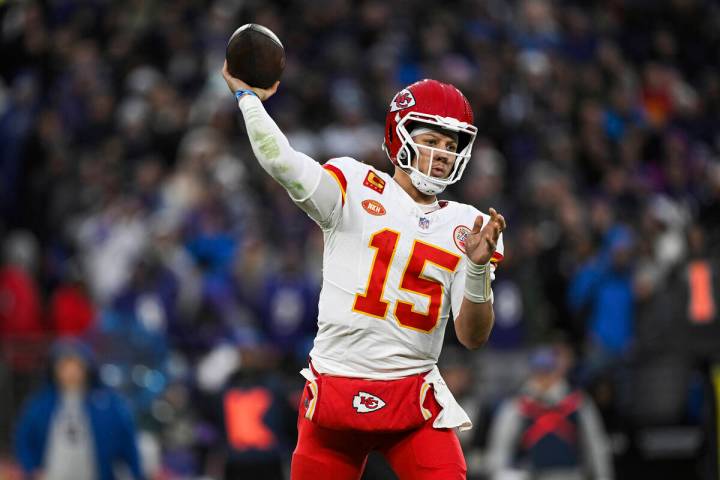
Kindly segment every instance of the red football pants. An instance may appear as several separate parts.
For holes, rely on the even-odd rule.
[[[298,442],[292,457],[291,472],[291,480],[360,480],[369,453],[374,450],[382,453],[401,480],[464,480],[466,476],[466,465],[457,435],[450,429],[434,429],[432,424],[440,408],[430,394],[424,405],[433,412],[433,417],[417,429],[403,432],[384,433],[341,431],[323,428],[300,416],[298,422]]]

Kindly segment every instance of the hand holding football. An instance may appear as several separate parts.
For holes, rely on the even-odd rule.
[[[267,89],[264,89],[256,87],[252,87],[243,81],[231,75],[228,70],[228,63],[226,59],[221,72],[231,92],[235,93],[239,90],[252,90],[262,102],[266,100],[276,93],[278,87],[280,82],[276,81],[274,85]]]

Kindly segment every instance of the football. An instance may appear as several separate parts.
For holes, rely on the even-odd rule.
[[[269,29],[257,24],[249,23],[238,28],[229,39],[226,50],[226,58],[228,65],[228,70],[231,75],[242,80],[252,87],[269,88],[279,79],[285,66],[285,55],[284,48],[278,37]]]

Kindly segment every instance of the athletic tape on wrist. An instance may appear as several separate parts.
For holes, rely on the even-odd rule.
[[[246,95],[252,95],[259,98],[257,94],[253,91],[248,89],[240,89],[235,92],[235,96],[238,102]]]
[[[474,303],[484,303],[492,299],[492,292],[491,285],[492,275],[490,263],[479,265],[467,259],[465,290],[464,294],[467,299]]]

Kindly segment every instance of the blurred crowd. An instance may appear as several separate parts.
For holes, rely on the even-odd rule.
[[[485,478],[488,430],[503,400],[514,394],[534,368],[527,354],[539,344],[568,350],[567,380],[590,393],[608,432],[617,478],[643,478],[653,461],[662,466],[655,478],[715,478],[717,446],[712,428],[712,370],[720,344],[720,5],[711,0],[613,1],[503,0],[432,2],[426,0],[196,1],[30,0],[0,3],[0,199],[3,263],[0,272],[0,387],[0,448],[11,459],[16,414],[44,378],[49,347],[58,337],[79,336],[95,350],[98,378],[125,397],[138,427],[145,472],[150,478],[216,477],[252,462],[287,461],[293,440],[293,410],[302,383],[297,371],[304,364],[314,336],[322,250],[322,233],[255,162],[235,103],[220,74],[227,39],[238,26],[251,21],[271,28],[286,45],[287,64],[279,91],[266,105],[295,148],[322,162],[335,156],[351,156],[387,171],[391,166],[380,148],[387,106],[396,90],[426,76],[455,84],[471,100],[480,134],[466,176],[445,195],[485,210],[493,206],[506,217],[505,258],[494,282],[496,325],[489,345],[479,353],[460,351],[450,330],[442,364],[452,387],[477,420],[476,435],[463,438],[472,478]],[[259,402],[264,405],[251,428],[237,427],[237,413]]]

